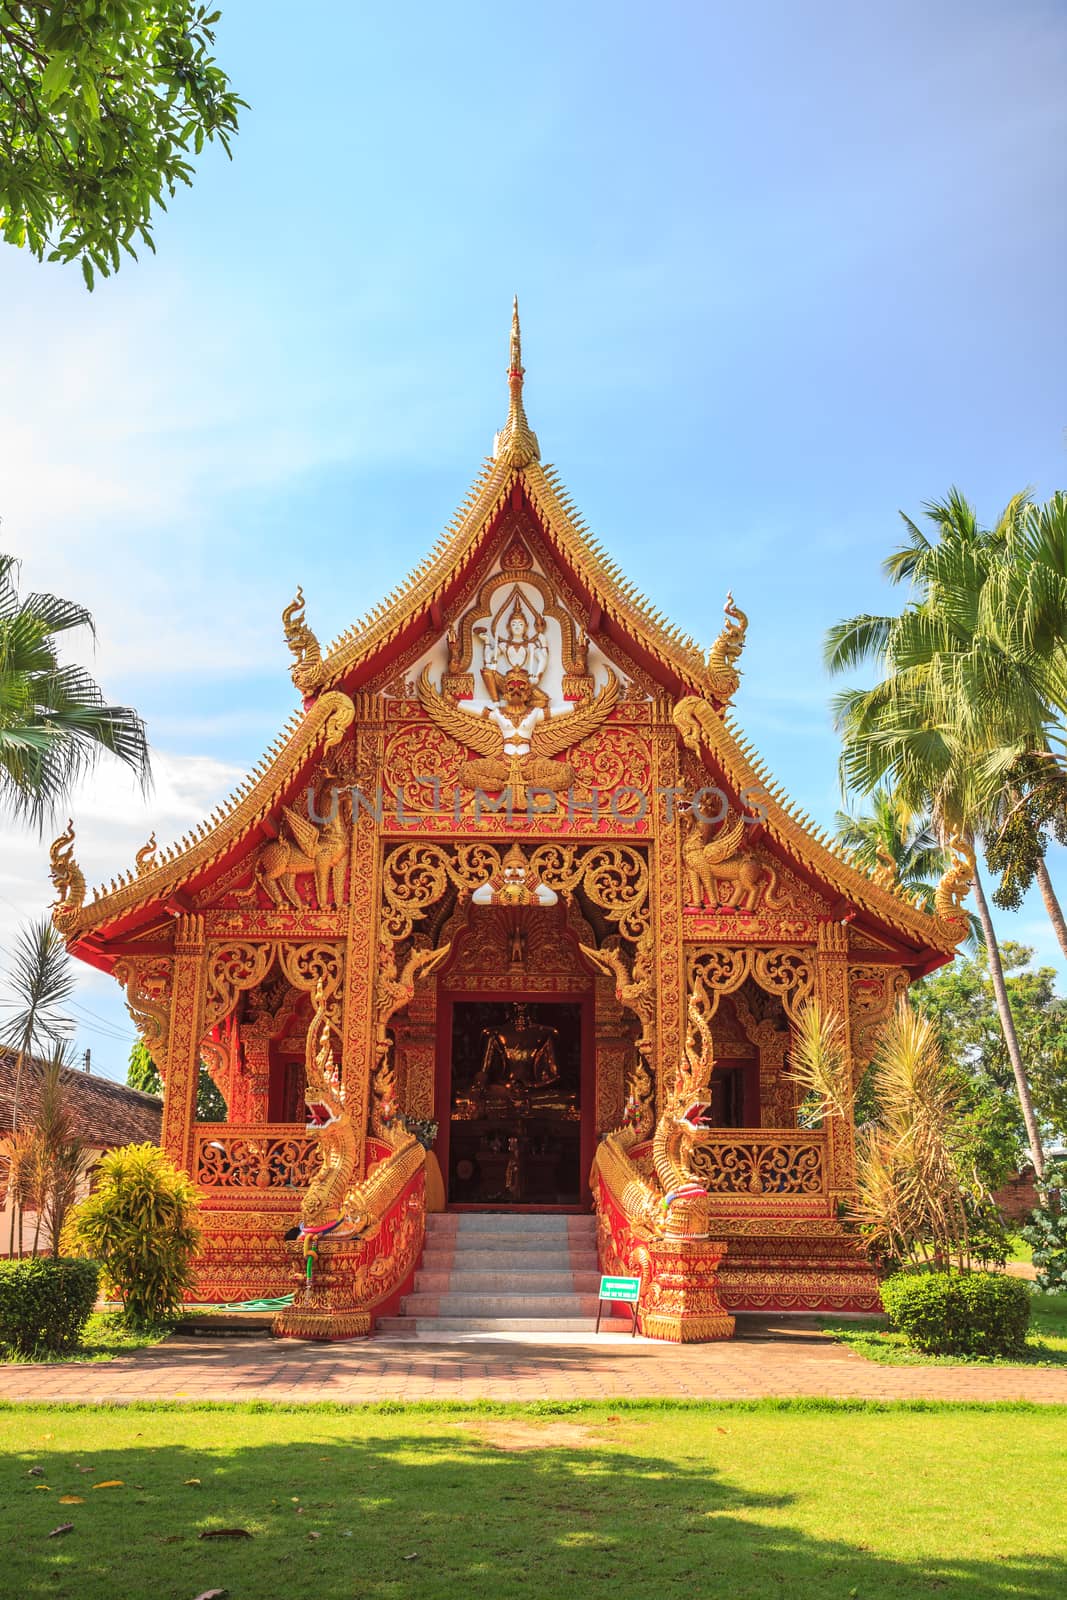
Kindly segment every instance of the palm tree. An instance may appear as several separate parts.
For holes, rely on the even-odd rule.
[[[1044,726],[1018,741],[1014,749],[995,752],[988,764],[994,786],[1000,779],[1003,799],[997,831],[990,838],[987,857],[1002,881],[994,897],[1004,908],[1015,908],[1035,878],[1063,953],[1067,957],[1067,920],[1053,887],[1044,858],[1049,835],[1067,845],[1067,494],[1058,490],[1044,506],[1029,506],[986,585],[983,601],[990,627],[1010,642],[1015,656],[1026,660],[1048,710]]]
[[[77,779],[94,765],[101,751],[108,751],[132,769],[144,786],[150,778],[149,757],[144,724],[136,712],[127,707],[108,705],[92,676],[78,665],[62,665],[58,659],[57,636],[84,627],[94,634],[93,618],[84,607],[49,594],[33,593],[21,600],[16,582],[17,562],[11,555],[0,555],[0,800],[14,816],[28,821],[40,831],[69,793]]]
[[[835,698],[835,722],[843,737],[842,778],[846,792],[869,795],[888,782],[897,805],[908,816],[930,815],[942,842],[954,833],[971,843],[995,822],[1000,798],[990,774],[1009,765],[1048,724],[1048,704],[1044,680],[1030,655],[1014,653],[1003,631],[991,626],[986,585],[1008,545],[1014,546],[1029,517],[1029,497],[1016,495],[991,531],[981,528],[971,507],[955,488],[945,500],[925,507],[938,532],[933,541],[906,516],[907,540],[884,564],[892,582],[910,580],[918,596],[897,616],[857,616],[829,630],[826,663],[834,673],[877,660],[886,675],[869,690],[845,690]],[[1044,1172],[1043,1148],[1004,979],[1003,966],[980,873],[975,872],[975,896],[1003,1033],[1012,1067],[1036,1173]]]
[[[0,1026],[0,1041],[17,1052],[11,1123],[12,1132],[18,1132],[21,1077],[27,1056],[49,1054],[70,1037],[74,1025],[63,1010],[75,988],[75,976],[64,940],[47,917],[29,924],[20,931],[14,953],[14,965],[8,981],[11,995],[5,1006],[7,1014]]]
[[[874,874],[882,872],[913,899],[919,899],[928,911],[933,911],[937,884],[949,863],[929,814],[909,818],[888,786],[879,785],[869,797],[869,810],[864,812],[838,811],[835,815],[835,836],[839,845],[849,852],[863,869]],[[980,923],[972,916],[969,945],[977,947],[983,943]]]

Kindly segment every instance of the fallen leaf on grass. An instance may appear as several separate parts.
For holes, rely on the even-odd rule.
[[[93,1490],[124,1486],[124,1480],[105,1480],[92,1485]]]
[[[199,1539],[230,1538],[253,1538],[252,1532],[243,1528],[226,1528],[224,1529],[214,1529],[201,1531],[198,1535]]]
[[[73,1530],[74,1524],[69,1522],[58,1526],[49,1533],[47,1537],[51,1538],[67,1534]]]
[[[217,1588],[201,1592],[194,1600],[220,1600],[228,1594],[228,1590]]]
[[[35,1484],[33,1489],[40,1491],[51,1492],[51,1486],[46,1484]]]
[[[91,1466],[82,1467],[80,1464],[75,1464],[75,1470],[81,1473],[86,1474],[94,1472],[95,1468]]]
[[[729,1430],[720,1426],[718,1426],[716,1431],[721,1434],[728,1434]]]
[[[183,1481],[185,1486],[192,1486],[201,1487],[201,1479],[194,1477]]]
[[[309,1531],[307,1535],[308,1539],[313,1540],[318,1540],[321,1538],[321,1534],[316,1531]]]
[[[66,1505],[81,1504],[85,1504],[84,1497],[73,1495],[62,1495],[57,1503]]]
[[[34,1466],[28,1469],[27,1476],[44,1476],[44,1469],[39,1466]]]
[[[418,1559],[419,1553],[415,1552],[410,1554],[403,1557],[404,1560],[409,1562]]]

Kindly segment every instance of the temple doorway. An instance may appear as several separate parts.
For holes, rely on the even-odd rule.
[[[589,1158],[583,1124],[588,1122],[592,1049],[592,1000],[517,996],[488,999],[452,998],[445,1003],[440,1042],[447,1049],[448,1065],[447,1121],[438,1141],[449,1206],[579,1208],[586,1194]]]

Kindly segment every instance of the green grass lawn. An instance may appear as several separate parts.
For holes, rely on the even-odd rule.
[[[13,1362],[96,1362],[109,1361],[120,1355],[160,1343],[170,1332],[170,1324],[143,1331],[135,1331],[125,1327],[116,1313],[106,1312],[93,1313],[86,1324],[81,1342],[76,1350],[60,1354],[42,1352],[30,1357],[19,1355],[10,1348],[0,1344],[0,1361]]]
[[[1032,1299],[1031,1325],[1026,1355],[1009,1362],[1002,1361],[990,1362],[985,1359],[926,1355],[908,1348],[901,1334],[890,1331],[885,1319],[871,1319],[860,1322],[826,1317],[820,1320],[825,1330],[856,1353],[882,1364],[995,1365],[1067,1365],[1067,1294],[1035,1294]]]
[[[1032,1259],[1032,1247],[1024,1241],[1019,1233],[1013,1233],[1009,1235],[1010,1251],[1008,1258],[1009,1262],[1017,1262],[1030,1263]]]
[[[240,1407],[12,1408],[0,1409],[0,1540],[5,1594],[78,1600],[187,1600],[220,1588],[234,1600],[496,1600],[517,1595],[536,1600],[637,1600],[817,1596],[821,1600],[1061,1598],[1067,1554],[1062,1495],[1067,1467],[1067,1409],[1031,1407],[882,1407],[807,1403],[740,1406],[642,1406],[295,1408]],[[243,1529],[250,1537],[201,1538],[221,1529]],[[50,1539],[49,1531],[68,1521],[74,1530]]]

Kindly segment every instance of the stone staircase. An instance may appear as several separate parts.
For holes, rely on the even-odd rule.
[[[429,1215],[422,1263],[416,1274],[413,1292],[404,1298],[398,1315],[378,1318],[377,1332],[390,1336],[461,1337],[468,1335],[511,1335],[535,1339],[539,1334],[593,1334],[596,1323],[599,1278],[594,1217],[588,1216],[503,1212]],[[609,1320],[605,1314],[602,1330],[630,1331],[627,1319]]]

